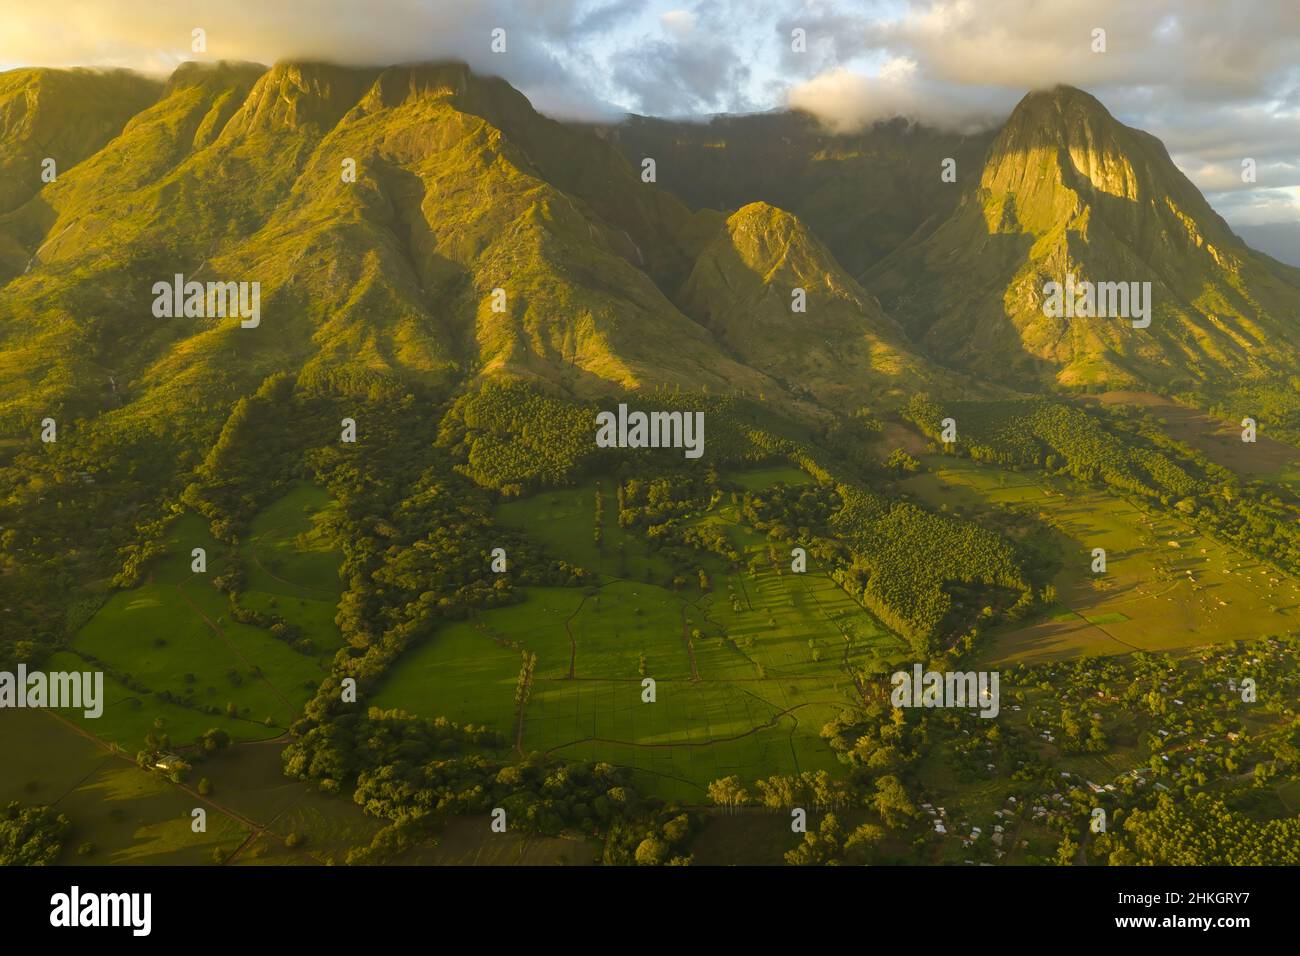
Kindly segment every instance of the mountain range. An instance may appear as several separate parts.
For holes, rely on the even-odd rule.
[[[915,389],[969,396],[990,390],[1138,389],[1227,391],[1249,382],[1288,381],[1300,346],[1300,272],[1247,247],[1212,209],[1153,137],[1118,123],[1094,97],[1070,87],[1029,93],[999,131],[962,137],[894,120],[849,137],[826,134],[804,113],[773,113],[693,124],[632,117],[616,127],[558,123],[539,114],[509,85],[452,62],[365,70],[318,63],[188,65],[162,83],[129,73],[24,69],[0,75],[0,136],[5,164],[0,203],[0,433],[13,438],[47,414],[134,419],[160,409],[205,420],[277,371],[456,387],[489,378],[521,379],[581,397],[653,387],[762,395],[797,417],[818,418],[857,404],[893,404]],[[178,273],[191,281],[258,281],[265,320],[253,331],[229,319],[153,319],[151,286]],[[1151,282],[1154,318],[1147,330],[1119,320],[1050,318],[1043,312],[1044,285],[1069,273],[1081,281]],[[641,179],[643,158],[655,158],[657,183]],[[47,155],[58,178],[42,181]]]
[[[571,401],[618,400],[640,391],[741,398],[783,421],[824,429],[864,411],[877,420],[896,417],[918,393],[936,402],[1125,390],[1156,392],[1259,418],[1275,436],[1300,422],[1300,272],[1248,247],[1211,208],[1152,136],[1122,125],[1090,94],[1064,87],[1029,93],[999,130],[964,137],[894,120],[854,135],[828,135],[803,113],[772,113],[691,124],[633,117],[618,126],[563,123],[542,116],[511,85],[452,62],[367,69],[292,62],[185,64],[163,83],[129,73],[24,69],[0,75],[0,284],[0,466],[16,513],[42,500],[46,488],[97,475],[127,528],[166,507],[251,398],[292,387],[339,396],[415,395],[441,403],[491,383],[520,384]],[[1147,328],[1121,318],[1057,318],[1044,313],[1045,290],[1067,280],[1145,284],[1153,303]],[[154,288],[179,282],[257,284],[261,317],[254,328],[230,314],[157,315]],[[24,458],[44,421],[77,438],[63,458]]]

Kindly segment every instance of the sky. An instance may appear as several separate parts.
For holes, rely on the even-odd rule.
[[[1266,250],[1300,264],[1300,0],[842,0],[253,0],[0,0],[0,70],[22,65],[126,67],[163,74],[187,59],[242,59],[265,63],[300,57],[370,65],[447,58],[465,59],[476,70],[506,77],[542,111],[559,118],[614,118],[626,112],[683,117],[797,107],[814,113],[831,129],[850,130],[895,114],[957,130],[1000,123],[1026,91],[1067,82],[1092,92],[1122,121],[1160,136],[1181,168],[1240,233]],[[1242,161],[1255,160],[1256,182],[1242,182]],[[505,53],[492,51],[492,30],[505,30]],[[193,29],[205,31],[206,51],[192,52]],[[795,30],[803,30],[803,49],[795,49]],[[1104,30],[1104,50],[1097,49],[1096,30]]]

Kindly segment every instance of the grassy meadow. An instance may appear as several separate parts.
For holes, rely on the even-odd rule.
[[[969,513],[1000,506],[1023,509],[1052,528],[1063,566],[1055,581],[1059,606],[1045,619],[1001,629],[987,645],[981,662],[1037,661],[1081,655],[1122,654],[1137,650],[1164,651],[1300,628],[1300,582],[1260,560],[1212,538],[1172,516],[1150,513],[1115,495],[1037,473],[1014,473],[938,454],[922,458],[927,470],[902,481],[902,488],[930,506]],[[1092,573],[1092,549],[1105,548],[1107,565],[1104,575]]]
[[[339,558],[323,542],[312,521],[329,503],[323,492],[299,485],[256,517],[248,536],[236,550],[212,538],[203,519],[187,513],[168,529],[164,553],[152,562],[140,587],[116,592],[76,634],[68,651],[54,656],[51,668],[85,669],[98,660],[113,672],[105,675],[107,703],[102,717],[92,720],[70,715],[90,732],[134,754],[157,717],[175,745],[186,744],[210,727],[220,727],[237,740],[260,740],[282,735],[327,673],[328,658],[341,641],[332,620],[339,593],[336,570]],[[228,598],[210,584],[236,561],[243,567],[248,584],[239,597],[243,606],[276,614],[301,627],[316,647],[304,655],[262,628],[234,621]],[[208,562],[204,574],[191,571],[191,551],[202,547]],[[147,693],[125,686],[114,674],[147,688]]]

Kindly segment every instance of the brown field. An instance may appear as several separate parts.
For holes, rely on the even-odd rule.
[[[1112,391],[1085,399],[1103,405],[1129,404],[1142,408],[1165,423],[1164,428],[1169,436],[1201,452],[1213,462],[1248,478],[1260,478],[1282,474],[1300,466],[1300,450],[1270,437],[1261,430],[1254,445],[1243,443],[1240,439],[1240,427],[1237,423],[1216,419],[1199,410],[1153,393],[1130,391]]]

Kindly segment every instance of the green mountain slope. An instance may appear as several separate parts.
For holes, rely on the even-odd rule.
[[[44,186],[42,162],[47,158],[55,160],[55,173],[64,171],[97,151],[123,128],[124,124],[158,97],[162,84],[126,71],[61,70],[34,68],[0,72],[0,141],[6,145],[0,156],[0,213],[8,212],[39,191]]]
[[[476,77],[457,63],[365,71],[318,64],[282,64],[268,71],[244,65],[181,68],[155,104],[134,118],[108,146],[5,218],[4,227],[21,247],[24,269],[7,284],[0,341],[0,415],[7,433],[21,432],[46,413],[150,415],[160,406],[204,421],[213,403],[230,403],[279,370],[450,386],[467,375],[522,377],[585,394],[655,385],[722,391],[781,391],[769,379],[725,356],[706,331],[671,304],[657,282],[680,283],[716,214],[693,214],[667,194],[642,183],[609,145],[541,117],[505,83]],[[152,284],[179,273],[192,280],[259,282],[263,320],[258,329],[242,329],[236,319],[155,319]],[[344,181],[344,164],[355,164],[356,182]]]

